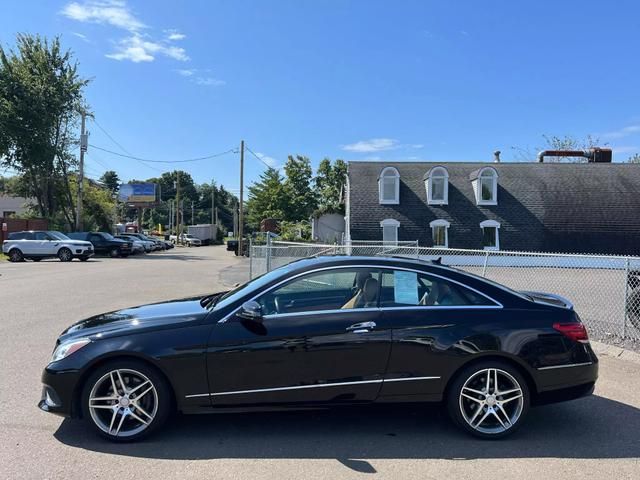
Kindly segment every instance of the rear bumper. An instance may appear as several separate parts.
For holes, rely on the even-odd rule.
[[[590,382],[588,383],[566,388],[539,393],[533,400],[533,405],[542,405],[572,400],[588,396],[594,392],[595,386],[595,382]]]

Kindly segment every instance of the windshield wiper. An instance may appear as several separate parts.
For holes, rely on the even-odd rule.
[[[203,308],[212,308],[216,305],[218,301],[218,300],[227,292],[224,291],[212,294],[211,294],[204,297],[200,300],[200,303]]]

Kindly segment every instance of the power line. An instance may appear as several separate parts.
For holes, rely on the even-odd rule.
[[[230,153],[236,153],[238,149],[230,149],[226,151],[206,156],[188,159],[174,160],[156,160],[146,159],[129,155],[122,154],[94,145],[90,144],[91,147],[111,154],[126,158],[128,158],[143,162],[156,163],[168,164],[183,163],[200,161],[215,158]]]
[[[268,168],[273,168],[273,166],[272,166],[267,163],[259,156],[255,153],[245,144],[245,148],[257,159],[261,162]]]

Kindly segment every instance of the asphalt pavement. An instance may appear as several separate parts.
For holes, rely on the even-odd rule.
[[[49,261],[14,264],[0,260],[0,479],[184,479],[195,478],[236,479],[259,478],[297,479],[388,478],[445,479],[487,478],[640,479],[640,364],[602,355],[600,377],[594,396],[568,403],[534,408],[520,431],[505,440],[488,442],[474,439],[454,428],[438,406],[376,406],[312,412],[229,414],[193,416],[175,415],[165,430],[141,443],[113,444],[98,437],[80,421],[65,420],[36,409],[40,394],[40,375],[51,354],[56,337],[66,326],[84,317],[119,308],[217,291],[247,279],[248,263],[219,247],[176,249],[128,259],[97,258],[86,263]]]

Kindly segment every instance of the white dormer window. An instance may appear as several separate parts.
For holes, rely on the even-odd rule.
[[[450,227],[450,223],[447,221],[442,219],[438,219],[433,221],[429,224],[431,228],[432,232],[432,239],[433,247],[437,247],[448,248],[448,228]]]
[[[382,227],[382,239],[384,244],[397,245],[398,241],[398,229],[400,225],[400,222],[394,219],[386,219],[380,222],[380,226]]]
[[[499,250],[500,246],[499,241],[499,233],[500,223],[494,220],[486,220],[482,222],[481,221],[480,225],[482,232],[482,245],[485,250]]]
[[[425,180],[425,185],[427,194],[428,205],[448,205],[448,178],[449,180],[448,171],[443,167],[434,167],[429,171]]]
[[[399,204],[399,198],[400,176],[398,170],[392,167],[387,167],[382,170],[378,180],[379,186],[379,204]]]
[[[497,205],[498,175],[496,170],[491,167],[486,167],[477,172],[477,177],[472,179],[474,192],[475,193],[477,205]]]

